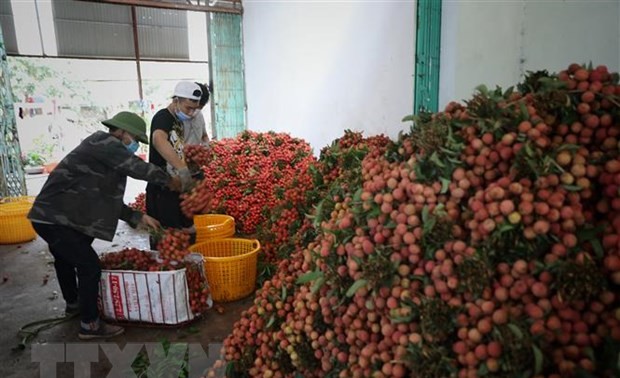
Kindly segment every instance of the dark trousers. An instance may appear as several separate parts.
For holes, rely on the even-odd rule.
[[[185,216],[181,210],[180,204],[181,200],[178,192],[171,191],[165,188],[148,184],[146,190],[146,213],[159,221],[164,228],[185,228],[193,226],[193,220]],[[156,250],[156,241],[150,236],[150,246],[152,250]]]
[[[64,299],[67,303],[74,303],[79,300],[79,307],[82,321],[88,323],[98,319],[98,298],[101,269],[99,257],[91,245],[94,238],[65,226],[37,223],[33,221],[33,227],[39,236],[48,243],[49,249],[55,260],[54,264],[58,280]]]

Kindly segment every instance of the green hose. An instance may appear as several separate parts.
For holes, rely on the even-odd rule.
[[[29,323],[23,326],[18,330],[17,335],[21,338],[21,342],[15,347],[12,349],[17,351],[25,349],[27,344],[30,343],[33,338],[38,335],[39,332],[52,328],[57,325],[68,321],[78,316],[78,313],[73,313],[75,314],[65,315],[66,316],[40,320]]]

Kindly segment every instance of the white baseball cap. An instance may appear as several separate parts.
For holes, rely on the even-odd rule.
[[[173,97],[179,97],[199,101],[202,95],[202,92],[200,88],[195,82],[185,81],[180,81],[175,87]]]

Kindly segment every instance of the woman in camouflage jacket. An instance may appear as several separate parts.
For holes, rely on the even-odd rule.
[[[142,118],[132,112],[120,112],[112,118],[101,122],[109,128],[109,132],[98,131],[88,137],[64,158],[50,174],[34,203],[28,216],[36,232],[48,243],[49,249],[55,260],[54,265],[63,296],[67,304],[66,313],[81,313],[81,328],[78,336],[82,339],[89,339],[115,336],[123,333],[123,328],[106,324],[99,320],[97,302],[101,269],[98,255],[91,245],[95,238],[112,241],[120,218],[134,228],[141,224],[148,227],[160,227],[158,220],[128,207],[123,201],[127,176],[178,191],[181,186],[179,178],[170,176],[165,170],[142,160],[134,154],[139,142],[147,143],[146,124]]]

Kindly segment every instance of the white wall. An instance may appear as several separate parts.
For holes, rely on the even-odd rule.
[[[244,0],[243,22],[248,128],[252,130],[288,132],[293,136],[303,138],[311,144],[316,154],[334,139],[343,135],[345,129],[364,131],[365,137],[382,133],[395,138],[399,130],[409,127],[400,120],[412,112],[413,104],[414,40],[415,5],[413,1],[348,2],[302,1],[272,1]]]
[[[245,0],[243,20],[248,112],[248,128],[259,131],[273,130],[288,132],[311,143],[316,153],[347,129],[362,130],[366,136],[383,133],[393,137],[407,126],[399,121],[412,111],[415,34],[415,1],[347,1],[291,0],[287,1]],[[557,72],[574,62],[607,65],[611,71],[620,71],[620,0],[443,0],[440,87],[440,108],[450,101],[469,99],[480,83],[493,88],[498,85],[505,89],[520,82],[526,72],[546,69],[551,72]]]
[[[476,0],[444,0],[442,19],[442,46],[440,84],[440,107],[453,100],[469,99],[477,85],[484,84],[492,88],[498,85],[505,89],[520,82],[526,72],[546,69],[552,73],[567,68],[570,63],[605,65],[612,71],[617,72],[620,68],[620,0]]]

